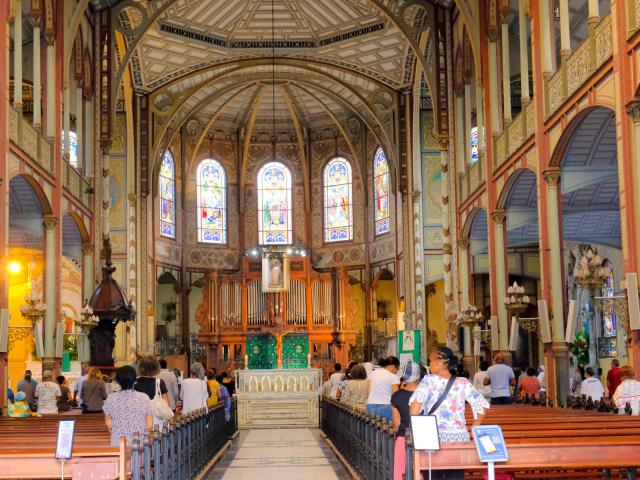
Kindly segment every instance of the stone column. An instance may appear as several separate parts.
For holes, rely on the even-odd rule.
[[[64,133],[62,141],[63,143],[63,157],[70,163],[70,139],[71,117],[70,104],[71,106],[70,93],[70,85],[67,85],[63,91],[63,129]]]
[[[563,301],[564,284],[562,274],[562,254],[560,234],[560,217],[558,209],[559,199],[558,184],[560,177],[560,168],[551,168],[543,172],[543,176],[546,186],[546,227],[549,246],[549,258],[551,303],[552,311],[550,320],[552,325],[552,348],[555,366],[557,399],[564,401],[567,394],[569,378],[569,360],[567,347],[565,340],[564,306]]]
[[[464,90],[464,120],[463,124],[464,132],[464,164],[467,165],[471,160],[471,144],[470,146],[471,139],[472,117],[471,83],[465,83]],[[480,142],[480,133],[478,130],[478,139]]]
[[[464,143],[465,139],[464,106],[464,99],[463,95],[456,95],[455,98],[456,105],[455,112],[455,123],[456,127],[454,132],[455,138],[455,145],[456,171],[458,175],[464,174],[467,161],[465,157],[465,147]]]
[[[519,10],[518,14],[519,22],[519,46],[520,68],[521,90],[521,103],[523,107],[530,102],[529,77],[529,65],[528,54],[527,29],[526,0],[519,0]]]
[[[58,220],[54,215],[45,215],[43,221],[45,232],[45,277],[44,300],[46,304],[46,311],[43,330],[45,357],[42,362],[53,362],[55,355],[55,341],[54,336],[56,328],[57,319],[56,304],[56,274],[55,270],[56,264],[56,253],[55,249],[56,237],[56,227]]]
[[[22,0],[16,0],[14,23],[14,108],[21,110],[23,106],[22,97],[23,69],[23,50],[22,45],[23,41],[22,24],[23,20],[22,15]]]
[[[551,42],[551,31],[550,8],[549,0],[539,0],[538,4],[539,8],[541,38],[536,40],[536,44],[541,52],[543,76],[546,78],[550,77],[553,73],[553,66]]]
[[[83,292],[83,303],[91,298],[94,291],[94,265],[93,261],[94,257],[94,246],[91,244],[84,244],[82,247],[83,259],[82,270]]]
[[[77,151],[77,168],[82,170],[84,159],[84,154],[83,156],[84,146],[84,105],[82,87],[80,83],[76,87],[76,130],[78,150]]]
[[[593,25],[597,24],[600,20],[599,9],[599,5],[598,0],[588,0],[588,21],[589,25]]]
[[[489,62],[489,98],[491,110],[490,120],[491,122],[491,135],[495,135],[499,134],[501,130],[499,116],[500,106],[498,98],[498,76],[497,53],[497,43],[496,38],[490,35],[489,50],[488,54]]]
[[[476,123],[478,130],[478,148],[479,156],[484,155],[485,143],[484,120],[484,115],[483,98],[484,92],[483,88],[478,79],[478,74],[476,73],[476,108]]]
[[[445,317],[448,323],[450,313],[453,307],[452,276],[451,260],[452,254],[450,239],[450,208],[449,189],[448,158],[449,154],[448,149],[449,142],[448,138],[440,138],[441,180],[442,226],[442,240],[443,262]],[[454,329],[449,324],[450,342],[456,342],[456,334]]]
[[[47,36],[47,47],[46,51],[47,57],[47,66],[45,74],[46,78],[46,136],[49,138],[54,138],[55,134],[55,91],[56,64],[55,45],[55,41],[51,36]]]
[[[460,294],[461,310],[465,308],[471,304],[470,300],[469,281],[469,252],[470,240],[467,238],[458,239],[459,270],[460,284]],[[472,357],[471,332],[468,327],[464,327],[464,362],[470,372],[469,366],[473,364]]]
[[[509,33],[508,14],[502,14],[501,34],[502,54],[503,105],[503,118],[505,124],[509,124],[512,120],[511,105],[510,67],[509,54]]]
[[[563,60],[571,54],[570,37],[570,16],[569,11],[568,0],[559,0],[560,29],[560,53]]]
[[[41,19],[39,11],[36,11],[32,13],[34,23],[33,32],[33,124],[36,129],[40,130],[42,127],[42,90],[41,67]]]
[[[504,302],[506,295],[507,278],[506,273],[504,224],[506,213],[504,209],[497,209],[491,215],[494,222],[494,253],[496,261],[496,287],[497,309],[499,336],[499,347],[500,351],[508,351],[508,320]]]

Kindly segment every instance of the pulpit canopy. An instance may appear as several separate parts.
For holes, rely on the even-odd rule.
[[[134,320],[136,313],[133,303],[129,301],[126,294],[117,282],[112,276],[116,269],[113,265],[111,258],[111,248],[109,236],[103,238],[103,248],[101,257],[105,259],[105,264],[102,268],[103,275],[102,280],[91,297],[89,303],[95,314],[102,320],[110,320],[114,322]]]

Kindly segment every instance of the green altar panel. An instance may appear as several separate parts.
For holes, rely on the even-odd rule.
[[[283,369],[308,368],[309,339],[307,334],[286,334],[282,340],[282,354],[283,358],[282,365]]]
[[[264,334],[260,335],[247,335],[246,340],[246,350],[248,358],[248,369],[277,369],[276,339],[274,335],[268,334]]]

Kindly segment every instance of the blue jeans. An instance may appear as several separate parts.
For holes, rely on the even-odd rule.
[[[367,413],[373,416],[378,415],[383,418],[385,418],[390,421],[392,421],[392,413],[390,404],[367,404],[366,409]]]

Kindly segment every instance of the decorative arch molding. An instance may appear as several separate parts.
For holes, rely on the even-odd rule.
[[[484,212],[486,216],[486,210],[482,207],[474,207],[469,214],[463,226],[461,233],[461,239],[465,239],[469,240],[476,220],[477,220],[479,215],[480,215]]]
[[[514,187],[517,183],[521,175],[526,172],[530,172],[537,178],[536,172],[530,168],[524,167],[526,168],[520,168],[515,171],[510,175],[502,189],[498,197],[496,209],[506,209],[508,200],[511,193]]]
[[[89,234],[88,230],[83,220],[77,212],[69,211],[64,213],[63,217],[68,216],[74,223],[76,227],[81,238],[83,244],[87,244],[91,242],[91,238]]]
[[[28,183],[32,190],[38,202],[42,212],[42,215],[53,215],[53,211],[50,203],[48,199],[46,194],[42,188],[40,184],[35,178],[30,175],[22,173],[18,173],[9,178],[9,185],[13,178],[20,177]]]

